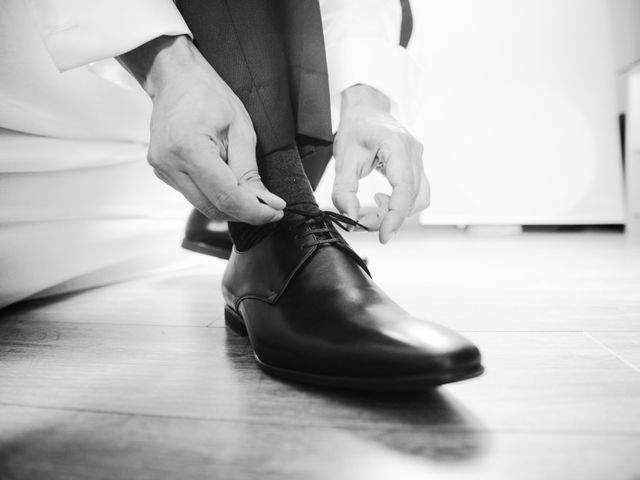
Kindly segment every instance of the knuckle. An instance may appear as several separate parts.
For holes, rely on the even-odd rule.
[[[391,160],[396,155],[393,155],[394,149],[390,144],[385,142],[381,144],[375,152],[373,160],[374,162],[379,161],[385,162]]]
[[[425,199],[426,203],[425,208],[427,208],[431,203],[431,190],[429,182],[425,176]]]
[[[267,190],[263,183],[257,169],[251,169],[244,172],[238,179],[238,184],[245,185],[249,184],[262,190]]]
[[[424,210],[428,208],[430,204],[430,197],[427,192],[427,194],[421,196],[417,200],[412,211],[413,212],[418,212]]]
[[[249,125],[244,125],[237,128],[236,136],[237,140],[244,143],[250,144],[254,146],[257,144],[257,136],[254,129]]]
[[[412,194],[410,198],[407,199],[409,200],[405,206],[405,211],[407,215],[411,212],[416,205],[417,203],[416,201],[419,197],[411,192]]]
[[[345,208],[349,204],[348,197],[345,193],[344,191],[334,189],[331,196],[333,204],[338,207]]]
[[[202,208],[199,209],[206,217],[212,220],[220,220],[224,219],[224,216],[215,206],[211,205],[207,205]]]
[[[184,143],[172,142],[170,146],[167,149],[167,154],[175,158],[183,158],[188,156],[188,150]]]
[[[406,208],[407,212],[409,212],[416,206],[419,192],[418,189],[412,186],[408,188],[407,189],[407,193],[406,200],[407,198]]]
[[[147,153],[147,161],[150,166],[154,168],[154,170],[158,168],[157,159],[156,154],[150,150],[152,149],[149,149]]]
[[[174,124],[169,128],[168,128],[166,133],[166,137],[170,146],[169,148],[170,150],[175,148],[179,151],[183,149],[185,145],[187,145],[190,143],[193,136],[193,132],[189,129]]]
[[[147,153],[147,162],[153,167],[162,170],[166,170],[171,169],[172,165],[179,164],[187,156],[185,147],[183,143],[161,141],[163,142],[154,142],[152,141]]]
[[[403,131],[398,133],[398,137],[400,142],[407,151],[411,152],[416,151],[419,144],[419,142],[408,132]]]
[[[150,166],[155,170],[165,170],[165,163],[163,160],[163,156],[156,151],[151,149],[147,153],[147,161]]]
[[[420,192],[419,185],[419,181],[420,180],[416,181],[410,190],[412,200],[415,202],[416,198],[417,199]]]
[[[387,138],[383,145],[383,147],[388,154],[393,154],[400,153],[405,151],[407,145],[405,136],[401,133],[395,133]]]
[[[234,204],[234,201],[232,192],[226,190],[224,191],[220,191],[215,194],[215,205],[220,211],[226,212],[232,208]]]

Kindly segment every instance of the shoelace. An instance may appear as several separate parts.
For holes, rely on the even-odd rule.
[[[310,227],[304,234],[299,234],[299,238],[314,234],[317,240],[305,248],[317,245],[321,246],[336,243],[341,243],[346,244],[342,238],[334,235],[334,231],[330,227],[330,225],[336,225],[346,231],[349,231],[349,226],[358,227],[368,230],[365,226],[354,220],[344,215],[335,212],[318,210],[313,212],[298,209],[291,207],[285,207],[284,212],[296,214],[305,218],[297,223],[295,227],[306,225]]]
[[[344,215],[329,211],[322,211],[320,210],[312,212],[298,209],[291,207],[285,207],[284,211],[290,213],[296,214],[304,218],[292,226],[295,228],[307,225],[310,228],[304,233],[298,235],[298,239],[313,234],[316,239],[302,248],[310,248],[314,246],[322,247],[334,244],[338,244],[343,251],[355,260],[371,278],[371,274],[366,263],[358,254],[353,251],[332,226],[337,225],[345,231],[349,230],[348,226],[357,226],[369,231],[366,227],[358,222]]]

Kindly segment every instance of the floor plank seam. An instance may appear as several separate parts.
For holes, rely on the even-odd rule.
[[[585,332],[585,328],[572,328],[570,329],[519,329],[515,330],[495,329],[456,329],[459,331],[472,332],[503,333],[580,333]],[[588,331],[599,333],[640,333],[640,329],[636,328],[628,329],[614,329],[606,328],[608,329],[589,328]]]
[[[596,338],[592,336],[589,332],[583,331],[582,334],[598,345],[612,355],[632,369],[636,372],[640,374],[640,369],[631,362],[610,348],[605,344]]]
[[[458,332],[463,333],[582,333],[585,331],[580,329],[557,330],[503,330],[505,329],[497,330],[481,330],[459,329],[454,329]],[[623,330],[615,329],[605,329],[601,330],[595,329],[591,329],[588,331],[599,333],[640,333],[640,329]],[[223,329],[227,327],[224,325],[215,325],[211,324],[206,327],[209,328],[216,328]]]
[[[136,327],[185,328],[200,328],[205,329],[209,327],[206,325],[164,324],[133,323],[115,322],[81,322],[58,320],[33,320],[26,319],[22,320],[19,320],[18,323],[24,323],[29,322],[30,325],[47,324],[45,325],[86,326],[111,326]],[[12,320],[0,320],[0,331],[2,331],[2,327],[4,327],[3,322],[9,322]]]
[[[109,322],[73,321],[55,320],[38,320],[23,319],[16,321],[19,323],[29,322],[30,325],[47,324],[45,325],[85,326],[89,325],[94,326],[151,327],[170,328],[180,328],[225,329],[226,326],[215,321],[205,324],[200,325],[176,324],[160,324],[138,323]],[[463,333],[564,333],[585,333],[585,331],[580,329],[564,329],[542,330],[535,330],[529,329],[525,330],[517,329],[513,330],[497,329],[456,329],[456,331]],[[598,333],[640,333],[640,329],[591,329],[590,327],[589,332]],[[0,319],[0,330],[9,323],[12,322],[12,319]],[[14,322],[11,326],[15,326]]]
[[[112,416],[199,422],[232,424],[271,427],[296,428],[305,428],[329,430],[371,431],[402,432],[414,431],[412,429],[393,425],[382,425],[370,426],[347,424],[335,424],[331,425],[312,423],[299,423],[275,422],[208,417],[195,417],[175,415],[166,415],[129,412],[106,411],[102,410],[48,406],[0,402],[0,406],[27,408],[38,410],[47,410],[65,412],[82,413],[106,416]],[[611,436],[635,438],[640,436],[640,431],[612,430],[539,430],[508,428],[474,428],[455,426],[431,425],[414,425],[414,427],[427,429],[432,432],[451,433],[493,434],[569,436],[581,437],[586,436],[596,437]]]

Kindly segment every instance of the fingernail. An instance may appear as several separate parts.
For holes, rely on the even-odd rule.
[[[387,243],[392,240],[395,235],[396,231],[392,231],[388,233],[385,240],[381,242],[384,244],[388,244]]]

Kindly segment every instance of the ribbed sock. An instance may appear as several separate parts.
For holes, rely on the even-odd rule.
[[[274,152],[258,159],[257,163],[260,176],[264,184],[269,191],[285,200],[287,205],[301,210],[314,211],[318,209],[312,189],[304,170],[297,148],[292,147],[287,149]],[[257,226],[236,222],[229,222],[229,232],[237,250],[246,251],[266,237],[275,227],[278,223],[271,223],[261,226]]]

